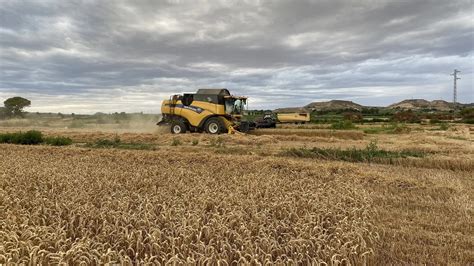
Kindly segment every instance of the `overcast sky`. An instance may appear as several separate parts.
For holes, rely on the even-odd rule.
[[[111,1],[40,0],[36,1],[0,0],[0,102],[11,96],[23,96],[33,101],[29,111],[76,113],[112,112],[117,111],[159,113],[161,100],[175,93],[192,92],[201,87],[227,87],[233,94],[250,96],[250,108],[269,108],[300,106],[315,101],[335,99],[351,100],[361,104],[383,106],[408,98],[442,99],[452,101],[452,78],[449,74],[456,68],[462,71],[458,85],[460,102],[474,102],[474,5],[472,0],[434,1],[415,0],[319,1],[181,1],[177,0],[167,1],[149,0]]]

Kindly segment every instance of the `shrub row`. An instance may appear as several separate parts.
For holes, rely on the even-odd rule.
[[[73,141],[69,138],[65,137],[44,137],[40,131],[32,130],[26,132],[4,133],[0,134],[0,143],[16,144],[25,145],[36,145],[44,143],[49,145],[56,146],[62,146],[71,145]]]
[[[419,151],[406,150],[400,151],[390,151],[379,149],[375,142],[371,142],[365,149],[358,149],[354,148],[345,150],[341,149],[327,148],[329,149],[317,148],[308,149],[306,148],[294,148],[286,150],[281,155],[287,156],[309,158],[315,158],[331,160],[338,160],[354,162],[372,162],[378,159],[389,159],[413,157],[424,157],[426,153]]]
[[[394,123],[395,124],[387,125],[383,125],[380,127],[374,127],[363,129],[364,133],[369,134],[379,134],[383,133],[388,134],[400,134],[409,133],[412,131],[411,130],[407,125]]]

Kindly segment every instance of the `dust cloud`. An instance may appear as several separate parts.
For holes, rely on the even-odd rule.
[[[0,128],[3,131],[14,131],[35,129],[38,130],[52,130],[68,132],[72,131],[77,132],[96,132],[119,133],[138,133],[161,134],[170,132],[169,126],[158,126],[157,124],[161,119],[161,114],[127,114],[123,113],[119,114],[103,114],[99,113],[94,115],[69,115],[47,114],[28,114],[23,118],[4,120],[0,120]]]

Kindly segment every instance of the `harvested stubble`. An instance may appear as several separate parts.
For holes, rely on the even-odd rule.
[[[362,188],[339,180],[344,177],[326,166],[315,168],[309,163],[288,162],[280,158],[264,158],[256,156],[239,156],[230,160],[225,156],[185,154],[171,156],[152,151],[92,150],[66,148],[9,146],[0,148],[0,200],[3,217],[0,229],[0,263],[33,263],[101,264],[106,262],[127,263],[219,263],[317,263],[322,262],[359,264],[371,261],[376,234],[371,223],[370,201]]]
[[[364,138],[364,133],[359,131],[351,131],[349,130],[343,131],[323,130],[307,129],[258,129],[250,134],[257,135],[274,135],[279,136],[277,135],[292,136],[290,135],[305,137],[314,137],[333,138],[344,139],[359,140]]]

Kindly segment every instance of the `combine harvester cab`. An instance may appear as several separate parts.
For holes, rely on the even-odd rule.
[[[171,127],[171,133],[176,134],[181,134],[188,131],[193,132],[206,132],[210,134],[232,133],[239,132],[247,132],[254,128],[254,124],[243,120],[244,113],[246,109],[247,101],[247,97],[235,96],[231,95],[227,89],[200,89],[194,94],[172,95],[169,100],[164,100],[161,107],[162,119],[157,125],[169,124]]]

